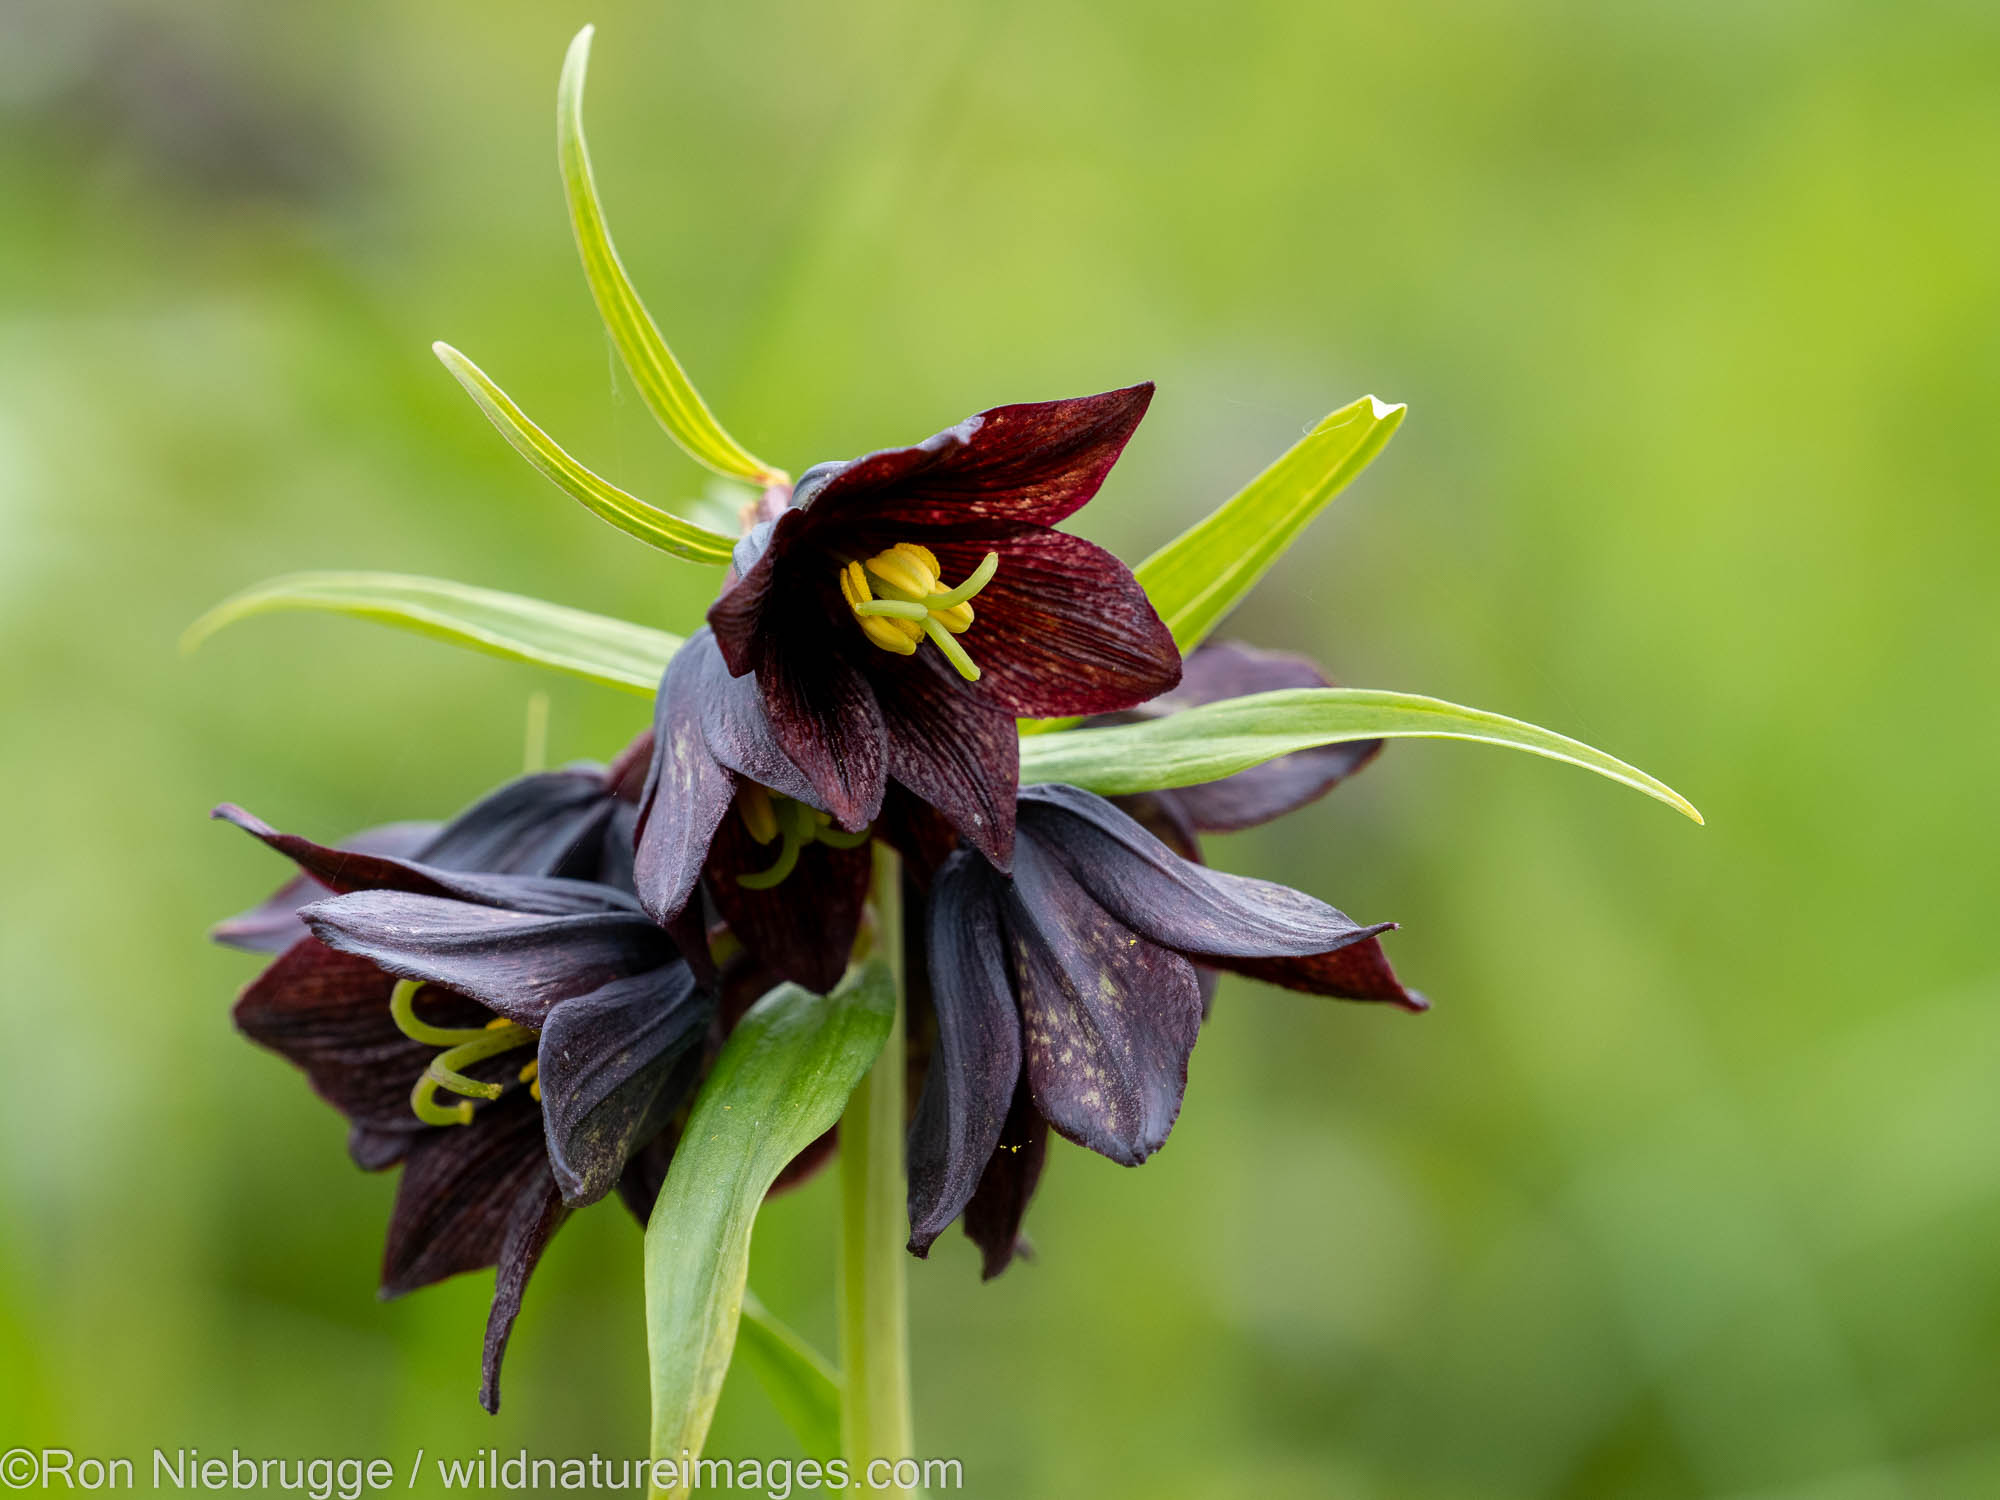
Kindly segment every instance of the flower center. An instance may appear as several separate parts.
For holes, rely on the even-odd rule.
[[[737,876],[737,883],[744,888],[761,891],[775,888],[792,873],[804,848],[816,841],[837,849],[854,849],[866,843],[871,835],[868,829],[850,833],[833,827],[830,815],[796,800],[774,794],[760,784],[746,781],[740,785],[736,800],[737,811],[752,838],[761,845],[782,841],[777,861],[761,872]]]
[[[471,1124],[475,1112],[474,1099],[489,1101],[501,1097],[506,1085],[483,1082],[464,1075],[464,1068],[538,1041],[538,1031],[497,1017],[482,1028],[440,1028],[421,1021],[414,1013],[414,996],[424,987],[421,981],[403,980],[396,985],[389,1003],[397,1028],[413,1040],[443,1049],[412,1087],[411,1110],[426,1124],[444,1126]],[[532,1099],[541,1100],[537,1060],[531,1060],[518,1070],[518,1080],[528,1085]],[[436,1098],[440,1088],[463,1097],[457,1104],[445,1105]]]
[[[902,542],[868,559],[844,563],[839,576],[842,594],[867,639],[878,648],[900,655],[913,655],[927,636],[966,681],[978,681],[981,671],[954,638],[970,629],[974,616],[970,602],[994,578],[999,565],[999,553],[989,551],[972,574],[954,589],[944,586],[935,554],[918,543]]]

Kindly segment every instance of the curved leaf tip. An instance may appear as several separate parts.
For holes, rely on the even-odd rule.
[[[1031,736],[1021,740],[1021,781],[1063,782],[1109,796],[1198,784],[1219,779],[1294,752],[1331,744],[1382,738],[1417,737],[1458,739],[1504,746],[1587,769],[1660,801],[1700,824],[1706,821],[1692,803],[1657,778],[1582,742],[1521,720],[1418,695],[1363,689],[1285,689],[1219,701],[1138,723]]]

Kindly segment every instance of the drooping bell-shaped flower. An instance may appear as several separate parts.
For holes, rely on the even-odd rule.
[[[970,843],[1003,869],[1010,858],[1018,764],[1015,718],[1116,712],[1149,700],[1178,682],[1181,665],[1170,634],[1130,571],[1104,549],[1053,528],[1093,497],[1143,415],[1153,388],[1148,384],[1078,399],[994,408],[918,444],[810,469],[795,486],[790,507],[754,528],[737,546],[734,576],[708,615],[727,672],[753,676],[774,743],[810,790],[804,800],[846,831],[861,831],[878,815],[890,780],[941,811]]]
[[[938,1034],[909,1140],[911,1247],[919,1255],[962,1212],[994,1275],[1012,1258],[1022,1210],[1033,1189],[1048,1128],[1115,1161],[1134,1166],[1160,1148],[1178,1115],[1203,1008],[1195,964],[1228,969],[1304,992],[1424,1009],[1425,1002],[1398,982],[1375,938],[1394,924],[1359,925],[1330,906],[1280,884],[1215,871],[1182,857],[1105,799],[1071,787],[1044,784],[1020,791],[1016,859],[1011,877],[963,848],[946,860],[930,883],[925,931],[928,977]]]
[[[499,1367],[526,1282],[547,1241],[571,1209],[597,1201],[636,1172],[657,1190],[659,1143],[696,1082],[716,1003],[664,932],[617,886],[562,877],[485,874],[324,846],[276,831],[235,807],[216,812],[289,856],[330,894],[298,913],[310,931],[246,988],[235,1013],[243,1032],[302,1067],[317,1091],[350,1120],[350,1151],[363,1167],[403,1167],[384,1257],[382,1291],[392,1297],[465,1270],[498,1267],[486,1339],[481,1403],[497,1408]]]

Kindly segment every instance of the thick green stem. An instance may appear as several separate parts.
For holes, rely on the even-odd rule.
[[[910,1395],[906,1274],[908,1228],[904,1158],[904,991],[900,862],[894,852],[876,843],[873,894],[876,950],[889,964],[895,977],[896,1011],[890,1035],[870,1073],[850,1099],[840,1124],[842,1208],[839,1273],[841,1367],[843,1373],[842,1448],[854,1474],[861,1475],[873,1459],[914,1456]]]

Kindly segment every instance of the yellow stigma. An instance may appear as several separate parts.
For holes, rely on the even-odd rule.
[[[954,637],[965,633],[975,621],[971,601],[995,577],[999,564],[998,552],[989,552],[970,576],[955,588],[947,588],[941,580],[938,560],[930,550],[916,543],[902,542],[863,561],[848,561],[838,577],[844,598],[867,639],[879,648],[900,655],[913,655],[926,637],[936,645],[966,681],[977,681],[982,673]]]

